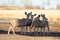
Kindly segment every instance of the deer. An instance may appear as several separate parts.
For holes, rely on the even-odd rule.
[[[36,14],[32,15],[32,12],[28,13],[29,14],[25,13],[25,14],[27,17],[23,19],[19,19],[19,24],[21,28],[21,34],[25,34],[22,32],[24,31],[24,27],[26,27],[26,32],[29,26],[30,28],[34,17],[35,15],[36,17]],[[31,17],[30,19],[28,18]]]

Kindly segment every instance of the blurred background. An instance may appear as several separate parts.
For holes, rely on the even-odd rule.
[[[9,9],[7,10],[12,9],[60,9],[60,0],[0,0],[0,9]]]

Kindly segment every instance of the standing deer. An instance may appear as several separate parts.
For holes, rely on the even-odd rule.
[[[32,26],[34,16],[36,16],[36,14],[32,15],[31,14],[31,18],[27,21],[26,27],[26,32],[28,28],[27,27],[29,27],[30,28],[30,32],[31,32],[31,24]]]
[[[36,29],[37,28],[41,28],[41,32],[43,30],[44,35],[45,33],[45,28],[47,27],[49,33],[49,26],[46,16],[45,18],[45,13],[43,16],[41,13],[41,15],[43,18],[42,22],[39,18],[40,18],[40,15],[39,15],[35,18],[31,27],[31,28],[34,27],[34,33]]]
[[[31,19],[29,19],[32,13],[33,12],[31,12],[27,14],[27,12],[25,12],[25,14],[27,17],[22,19],[18,19],[19,27],[21,27],[21,32],[23,35],[24,28],[26,25],[28,21],[31,23],[29,20]]]
[[[14,27],[15,29],[17,22],[17,20],[15,19],[10,19],[9,21],[9,25],[8,34],[9,34],[11,29],[12,29],[14,36],[15,34]]]
[[[30,28],[33,20],[33,17],[37,14],[32,15],[32,12],[29,13],[28,14],[26,13],[24,14],[28,16],[26,17],[28,18],[22,19],[19,20],[19,24],[21,28],[21,33],[23,34],[24,29],[22,28],[26,27],[26,32],[28,28],[27,29],[28,25]],[[30,15],[31,17],[29,20]]]
[[[39,28],[40,24],[40,18],[39,20],[40,16],[39,14],[34,20],[31,27],[32,29],[34,26],[34,31],[35,33],[35,29],[38,28]]]
[[[26,16],[27,14],[27,18],[25,19],[21,19],[20,21],[15,19],[13,19],[9,20],[9,25],[8,34],[9,34],[11,29],[12,29],[14,36],[15,34],[14,28],[16,27],[17,21],[19,21],[22,26],[26,24],[24,22],[28,23],[27,22],[26,19],[30,19],[29,18],[32,13],[32,12],[28,14],[27,13],[26,11],[25,14]],[[21,28],[22,30],[22,27]]]
[[[45,16],[45,14],[41,14],[41,15],[43,18],[42,23],[41,30],[42,32],[42,29],[45,34],[45,29],[47,26],[48,32],[49,35],[50,27],[49,29],[49,24],[48,20]]]

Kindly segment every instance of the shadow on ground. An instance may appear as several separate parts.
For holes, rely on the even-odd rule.
[[[43,34],[43,32],[38,32],[38,34],[33,32],[30,33],[30,32],[25,32],[24,34],[21,34],[21,32],[15,32],[17,35],[24,35],[24,36],[54,36],[55,37],[56,36],[56,37],[60,37],[60,32],[49,32],[49,35],[48,32],[45,32],[45,34]],[[0,30],[0,34],[7,34],[8,33],[8,31]],[[11,31],[10,34],[14,34]],[[48,35],[47,34],[48,34]]]

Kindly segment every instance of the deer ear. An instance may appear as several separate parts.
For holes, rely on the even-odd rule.
[[[37,16],[40,17],[40,15]]]
[[[30,16],[32,13],[33,12],[30,12]]]
[[[35,17],[37,14],[34,14]]]
[[[27,12],[25,12],[25,15],[27,15]]]
[[[45,14],[44,15],[45,17]]]
[[[42,17],[42,14],[41,15]]]

